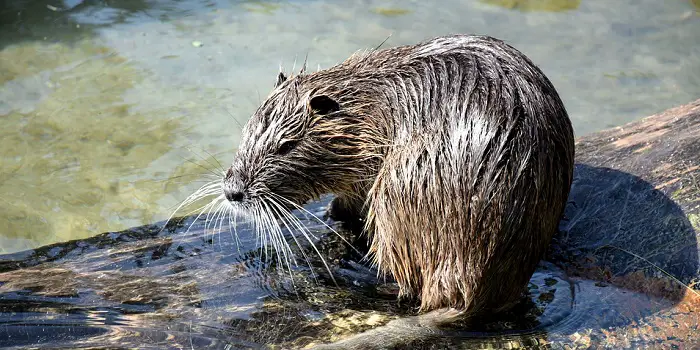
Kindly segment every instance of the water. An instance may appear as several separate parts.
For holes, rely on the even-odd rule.
[[[443,1],[438,5],[422,1],[186,1],[103,1],[57,0],[53,2],[29,1],[4,1],[0,8],[0,139],[0,252],[12,252],[166,219],[175,205],[201,184],[202,174],[221,171],[213,157],[225,166],[232,158],[242,125],[271,87],[280,64],[289,72],[308,53],[310,66],[326,68],[342,60],[354,51],[375,46],[392,34],[386,45],[401,45],[453,32],[489,34],[506,40],[529,55],[555,83],[571,115],[577,135],[621,124],[700,97],[700,19],[696,2],[684,0],[556,1],[515,0]]]

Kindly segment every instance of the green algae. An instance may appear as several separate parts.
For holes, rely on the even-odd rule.
[[[381,7],[379,7],[372,9],[372,13],[373,12],[380,15],[388,17],[395,17],[409,14],[411,11],[407,9],[397,8]]]
[[[0,51],[0,83],[29,82],[28,102],[19,107],[7,101],[3,118],[4,123],[0,131],[0,189],[4,196],[0,204],[0,230],[5,238],[31,242],[36,245],[91,236],[101,232],[122,228],[128,219],[147,222],[152,220],[152,207],[163,194],[148,175],[149,164],[169,151],[175,130],[181,125],[178,120],[165,120],[156,116],[133,111],[132,106],[124,101],[123,94],[140,81],[139,71],[109,49],[84,42],[68,45],[31,42],[7,47]],[[7,252],[22,248],[5,243],[0,252]],[[34,92],[39,85],[43,93]]]
[[[525,12],[531,11],[554,12],[559,12],[573,10],[578,8],[580,4],[580,0],[480,0],[481,2],[514,10],[517,10]]]
[[[252,13],[256,13],[268,15],[272,15],[283,6],[278,3],[273,3],[266,1],[254,0],[250,0],[243,3],[243,8],[247,11]]]
[[[94,45],[88,41],[81,41],[72,45],[62,44],[36,42],[16,45],[4,48],[0,53],[0,84],[20,78],[33,76],[42,72],[71,64],[79,64],[80,62],[89,58],[96,58],[106,55],[112,54],[108,48]]]

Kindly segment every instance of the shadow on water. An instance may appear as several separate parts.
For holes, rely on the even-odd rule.
[[[7,45],[19,43],[23,41],[43,41],[73,43],[87,36],[94,36],[97,30],[118,24],[141,23],[152,21],[171,21],[217,8],[230,6],[229,1],[209,0],[183,1],[151,0],[128,0],[112,1],[90,0],[62,0],[51,2],[31,0],[1,0],[0,5],[0,49]],[[236,0],[237,3],[257,5],[246,9],[250,11],[270,10],[279,6],[277,1]]]
[[[71,43],[88,35],[94,35],[94,31],[102,26],[123,22],[131,15],[142,12],[148,9],[149,5],[147,1],[122,1],[110,3],[108,8],[102,1],[74,1],[70,0],[51,2],[28,0],[21,1],[3,0],[0,5],[0,49],[9,44],[16,44],[22,41],[58,41],[66,43]],[[93,12],[97,14],[93,19],[92,23],[81,21],[80,15],[87,12]]]
[[[129,23],[141,23],[149,21],[168,21],[192,15],[205,9],[220,5],[217,0],[179,1],[151,0],[131,0],[111,1],[89,0],[66,0],[50,2],[31,0],[14,1],[10,0],[1,0],[0,5],[0,49],[7,45],[19,43],[23,41],[43,41],[71,43],[81,40],[87,36],[94,36],[97,30],[115,25]]]
[[[402,305],[395,300],[396,288],[392,282],[376,281],[374,272],[351,263],[359,257],[318,221],[296,214],[320,239],[314,241],[330,265],[338,284],[333,285],[319,258],[312,254],[308,265],[302,261],[290,271],[278,269],[273,259],[264,259],[252,230],[245,224],[237,226],[238,242],[227,229],[215,236],[205,231],[201,221],[189,228],[191,217],[172,224],[161,232],[159,225],[146,226],[0,257],[0,321],[4,335],[0,339],[0,347],[42,346],[63,347],[111,346],[148,348],[167,345],[201,348],[237,347],[248,348],[271,344],[295,347],[330,341],[371,329],[415,312],[412,305]],[[578,164],[569,205],[549,257],[534,275],[522,304],[506,314],[483,320],[468,330],[448,329],[435,333],[440,339],[419,339],[409,345],[420,348],[434,348],[444,346],[500,346],[585,343],[591,345],[609,345],[616,334],[627,334],[631,328],[653,327],[635,345],[652,344],[658,337],[683,339],[671,325],[688,312],[679,307],[692,292],[675,280],[691,285],[698,277],[698,236],[681,208],[652,185],[626,172]],[[327,199],[306,206],[320,218],[327,203]],[[343,237],[352,239],[340,224],[327,220]],[[387,339],[365,338],[380,345]]]

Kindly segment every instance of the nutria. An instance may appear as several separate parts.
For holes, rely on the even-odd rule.
[[[429,40],[418,44],[359,53],[329,69],[287,77],[281,72],[271,93],[245,125],[238,153],[223,179],[222,188],[231,210],[256,216],[264,228],[273,228],[271,217],[281,218],[291,227],[288,211],[330,192],[336,196],[330,208],[333,218],[360,219],[371,243],[369,251],[380,271],[396,278],[401,295],[420,298],[420,312],[444,308],[459,310],[464,317],[505,310],[518,300],[550,242],[563,212],[572,181],[574,154],[573,129],[564,106],[551,82],[524,54],[500,40],[488,36],[452,35]],[[266,237],[287,261],[290,252],[276,230]]]

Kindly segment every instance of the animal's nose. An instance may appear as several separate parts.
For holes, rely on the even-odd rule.
[[[244,190],[244,186],[238,181],[234,179],[229,179],[224,182],[223,191],[226,198],[228,200],[231,202],[240,202],[244,200],[245,196]]]
[[[227,189],[226,191],[225,189],[225,196],[229,201],[234,202],[238,202],[242,201],[244,197],[244,193],[240,191]]]
[[[244,200],[245,196],[244,191],[245,187],[236,174],[234,170],[234,166],[231,166],[228,170],[223,180],[223,188],[224,195],[227,200],[231,202],[240,202]]]

